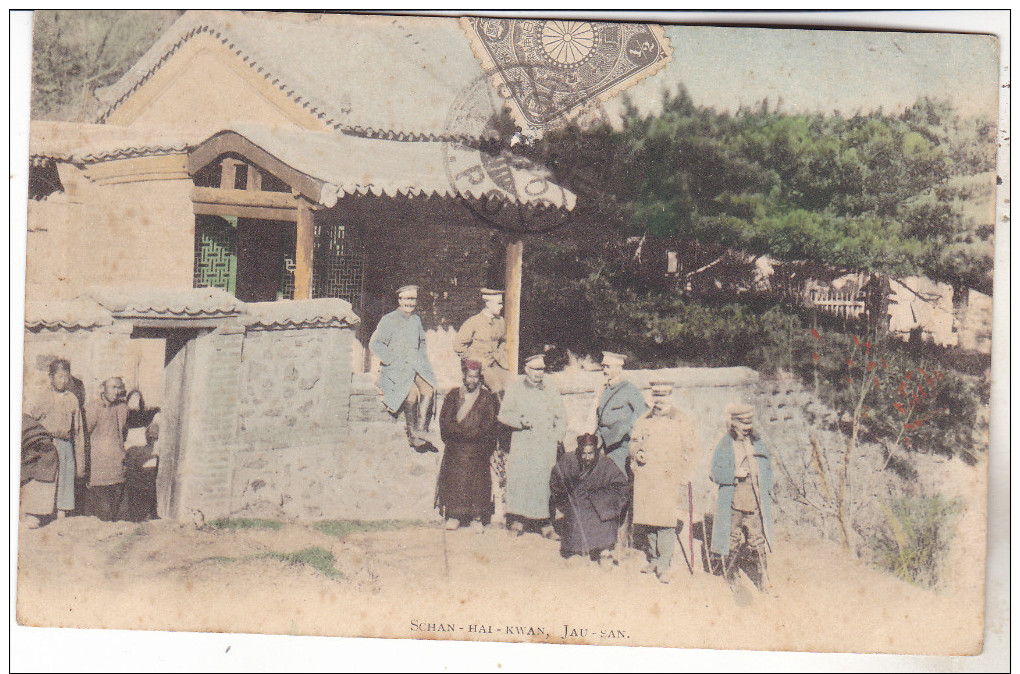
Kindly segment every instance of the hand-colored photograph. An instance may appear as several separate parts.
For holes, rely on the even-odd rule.
[[[983,34],[691,25],[543,18],[230,11],[39,11],[33,14],[29,152],[11,165],[28,174],[21,453],[17,522],[17,621],[22,626],[782,651],[951,655],[981,654],[984,642],[989,463],[991,448],[993,280],[999,173],[999,40]]]

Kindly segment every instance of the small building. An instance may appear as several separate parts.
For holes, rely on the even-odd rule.
[[[549,171],[514,155],[482,151],[481,141],[453,122],[463,93],[485,76],[466,42],[449,41],[449,20],[225,12],[188,12],[105,94],[108,104],[95,124],[32,122],[27,250],[26,389],[45,384],[45,364],[54,357],[68,357],[91,398],[104,378],[119,374],[161,412],[160,514],[186,518],[189,507],[215,516],[241,512],[267,494],[265,474],[276,475],[278,491],[299,495],[288,516],[339,516],[314,495],[299,496],[323,483],[311,473],[338,469],[336,447],[349,444],[350,400],[374,397],[367,342],[380,317],[395,308],[395,288],[408,283],[420,284],[419,304],[442,389],[460,378],[450,341],[454,329],[480,308],[479,287],[507,284],[507,314],[513,338],[519,307],[522,220],[573,210],[576,197],[549,180]]]

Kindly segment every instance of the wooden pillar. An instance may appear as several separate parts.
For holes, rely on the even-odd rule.
[[[314,212],[308,204],[302,201],[297,211],[296,230],[295,272],[294,280],[295,284],[294,299],[298,300],[312,298],[313,263],[314,245]]]
[[[508,243],[506,250],[505,277],[505,305],[504,309],[507,329],[506,340],[510,372],[515,376],[518,372],[519,365],[520,333],[520,317],[522,278],[523,254],[523,241],[519,239]]]

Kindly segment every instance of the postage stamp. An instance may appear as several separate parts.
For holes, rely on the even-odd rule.
[[[655,73],[672,60],[673,48],[661,27],[653,24],[614,23],[578,20],[519,20],[503,18],[463,18],[460,23],[468,36],[474,53],[486,70],[491,72],[492,86],[507,89],[514,117],[529,134],[539,134],[545,130],[563,125],[581,114],[586,103],[594,99],[605,101]]]

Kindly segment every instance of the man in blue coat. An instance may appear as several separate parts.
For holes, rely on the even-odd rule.
[[[738,403],[727,408],[729,430],[714,450],[710,479],[719,486],[719,491],[711,545],[712,552],[723,556],[726,579],[732,585],[736,579],[738,557],[746,548],[752,553],[758,566],[758,587],[763,593],[772,594],[772,589],[767,568],[767,552],[771,550],[771,504],[774,497],[771,457],[765,443],[754,431],[752,406]]]
[[[630,434],[635,421],[649,409],[642,393],[635,385],[623,378],[623,368],[626,357],[620,354],[604,351],[602,364],[606,385],[600,397],[597,409],[597,434],[605,452],[621,471],[625,473],[630,451]]]
[[[398,416],[403,410],[409,443],[412,449],[422,453],[439,451],[425,438],[432,415],[437,380],[428,357],[425,334],[420,317],[416,313],[418,286],[407,285],[397,289],[398,308],[382,317],[370,340],[369,346],[372,352],[380,358],[382,367],[379,385],[382,390],[386,407],[391,414]]]

